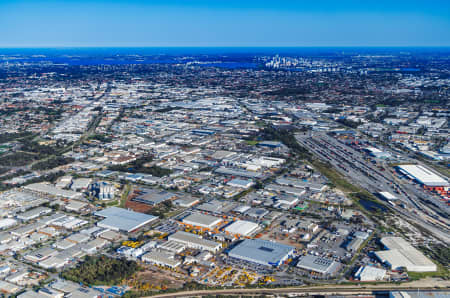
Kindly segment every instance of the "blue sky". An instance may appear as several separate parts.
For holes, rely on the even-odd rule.
[[[0,47],[36,47],[121,46],[335,46],[450,46],[450,0],[375,0],[312,0],[308,1],[294,0],[253,1],[192,0],[139,1],[135,0],[83,1],[60,0],[56,1],[0,1]]]

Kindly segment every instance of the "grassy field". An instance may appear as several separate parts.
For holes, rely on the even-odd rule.
[[[450,271],[442,266],[441,264],[437,264],[438,270],[435,272],[408,272],[408,275],[411,280],[417,280],[429,277],[438,277],[446,279],[450,279]]]
[[[252,145],[253,146],[258,144],[259,142],[255,140],[249,140],[245,142],[249,145]]]
[[[131,186],[132,185],[128,184],[124,187],[124,190],[121,196],[119,207],[124,208],[129,194],[131,190]]]

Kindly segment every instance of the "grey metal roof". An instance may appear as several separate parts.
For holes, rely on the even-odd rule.
[[[340,267],[340,263],[337,262],[333,260],[321,257],[311,255],[302,256],[297,265],[297,267],[308,270],[314,271],[323,274],[335,274]]]
[[[291,246],[265,240],[257,239],[247,239],[235,246],[229,253],[230,257],[236,258],[252,262],[265,265],[277,265],[290,254],[294,251],[294,247]]]
[[[189,224],[196,226],[211,227],[220,222],[220,218],[214,216],[198,213],[194,213],[190,215],[183,219],[183,222]]]
[[[176,196],[172,193],[166,191],[162,191],[157,189],[142,188],[140,189],[139,190],[139,195],[134,198],[133,197],[133,201],[139,202],[150,205],[156,205],[161,203],[174,197]]]
[[[106,218],[97,224],[103,227],[108,227],[119,230],[126,231],[131,231],[136,229],[158,218],[155,216],[149,215],[142,213],[132,211],[121,208],[115,207],[110,207],[97,212],[94,215],[104,217]]]

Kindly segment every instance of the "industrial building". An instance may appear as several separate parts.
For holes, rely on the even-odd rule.
[[[111,207],[95,212],[96,216],[104,217],[105,219],[96,224],[100,227],[111,229],[117,231],[131,232],[137,229],[158,219],[158,217],[128,210],[121,208],[115,207]]]
[[[270,241],[257,239],[246,239],[233,248],[231,250],[228,255],[233,258],[250,262],[267,266],[278,266],[292,255],[294,251],[294,247]]]
[[[355,278],[359,279],[361,281],[379,281],[383,280],[386,276],[386,270],[381,268],[377,268],[372,266],[361,266],[355,274]]]
[[[163,191],[156,189],[141,188],[141,189],[135,191],[136,196],[131,200],[133,201],[146,204],[152,206],[154,206],[168,200],[174,199],[177,197],[174,194],[166,191]]]
[[[217,217],[209,215],[198,213],[193,213],[188,216],[181,221],[186,225],[190,225],[195,227],[199,227],[211,229],[213,228],[221,222],[221,219]]]
[[[263,176],[263,174],[258,172],[249,171],[236,168],[231,168],[221,167],[215,170],[215,172],[219,174],[235,176],[238,176],[248,178],[262,178]]]
[[[323,275],[335,275],[339,270],[342,266],[342,264],[333,260],[327,258],[311,255],[307,255],[302,257],[301,257],[297,265],[297,267],[307,271],[311,271],[319,273]]]
[[[279,193],[283,193],[293,195],[299,197],[305,194],[306,192],[306,190],[304,189],[293,187],[281,185],[279,185],[271,183],[265,187],[266,190],[275,192]]]
[[[243,220],[239,220],[232,223],[228,226],[225,228],[225,232],[236,235],[249,236],[253,234],[259,229],[259,225],[253,222]]]
[[[42,182],[40,183],[35,183],[24,186],[24,189],[35,193],[43,194],[52,196],[57,197],[61,197],[71,199],[78,199],[82,198],[83,194],[78,192],[67,190],[61,189],[47,183]]]
[[[300,179],[296,179],[280,177],[275,180],[276,183],[280,185],[288,186],[302,189],[306,189],[312,192],[321,192],[325,190],[326,190],[327,186],[324,184],[314,183],[306,181]]]
[[[207,212],[212,213],[218,214],[229,211],[233,205],[232,203],[231,205],[229,201],[223,201],[215,199],[212,200],[207,202],[205,202],[195,207],[199,210]]]
[[[186,196],[188,197],[184,197],[176,200],[175,199],[174,204],[177,206],[183,207],[188,208],[186,207],[191,207],[196,204],[200,202],[200,199],[198,198],[192,197]]]
[[[27,211],[16,216],[17,218],[23,221],[28,221],[34,219],[35,219],[41,216],[52,212],[52,210],[51,208],[43,207],[42,206]]]
[[[376,158],[384,159],[385,158],[390,158],[392,155],[388,152],[386,152],[374,147],[369,147],[364,149],[368,152],[369,152],[370,155]]]
[[[387,250],[383,251],[379,251],[375,252],[376,257],[383,263],[389,265],[393,269],[405,268],[409,271],[422,272],[432,272],[437,270],[437,266],[430,260],[418,250],[412,246],[406,241],[400,237],[385,237],[381,239],[381,242]]]
[[[142,261],[157,265],[164,266],[172,268],[175,268],[181,264],[180,260],[175,259],[174,255],[175,254],[170,252],[162,250],[153,250],[141,256]]]
[[[242,179],[236,178],[231,180],[226,184],[233,187],[235,187],[247,189],[251,187],[254,184],[252,180]]]
[[[0,230],[9,228],[17,224],[17,221],[11,218],[2,218],[4,219],[0,219]]]
[[[444,178],[432,171],[420,165],[400,165],[396,167],[400,172],[410,178],[410,179],[414,180],[420,184],[425,188],[432,191],[435,191],[443,195],[448,195],[449,189],[449,182]]]
[[[357,237],[355,237],[345,245],[345,248],[347,251],[354,252],[358,251],[359,247],[363,244],[364,241],[365,240]]]
[[[185,245],[190,248],[209,251],[215,253],[221,249],[222,245],[214,241],[203,239],[201,236],[181,231],[177,231],[177,232],[169,236],[167,240],[178,242]]]
[[[280,158],[270,157],[264,156],[262,156],[252,160],[250,163],[253,164],[260,166],[266,167],[268,168],[277,167],[283,164],[287,160]]]
[[[180,253],[184,250],[186,249],[186,245],[183,244],[179,242],[171,240],[169,240],[158,245],[158,248],[176,253]]]

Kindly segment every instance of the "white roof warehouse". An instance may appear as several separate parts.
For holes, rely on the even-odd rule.
[[[397,168],[404,174],[422,184],[426,186],[432,187],[439,186],[449,186],[448,181],[430,170],[420,165],[399,165]]]
[[[381,239],[381,243],[389,250],[375,252],[375,254],[381,262],[386,263],[390,265],[392,269],[396,269],[401,267],[405,267],[408,271],[423,272],[437,271],[437,266],[430,260],[418,250],[412,246],[406,241],[400,237],[385,237]]]
[[[203,228],[207,228],[211,229],[212,228],[221,222],[221,219],[217,217],[209,215],[198,213],[193,213],[182,220],[183,223],[189,225],[194,226],[198,226]]]
[[[94,213],[96,216],[105,217],[105,219],[97,223],[98,226],[118,231],[130,232],[135,230],[158,219],[158,217],[141,213],[128,210],[122,208],[114,207],[110,207]]]

